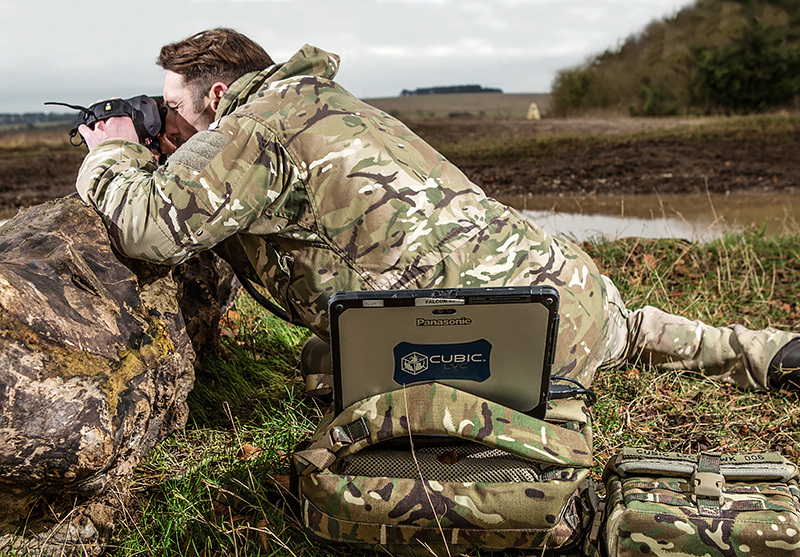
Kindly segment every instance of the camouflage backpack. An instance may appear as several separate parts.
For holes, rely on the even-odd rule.
[[[576,548],[591,520],[591,510],[584,498],[592,463],[591,424],[585,403],[577,398],[550,401],[544,421],[439,383],[420,383],[359,401],[337,414],[328,413],[312,437],[292,454],[295,489],[300,501],[299,515],[306,531],[316,539],[371,548],[382,547],[395,554],[451,555],[477,548],[496,550],[516,548],[535,550]]]

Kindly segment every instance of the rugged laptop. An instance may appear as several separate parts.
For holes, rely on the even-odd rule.
[[[534,416],[544,415],[558,327],[558,293],[553,287],[497,287],[477,288],[340,292],[332,296],[329,305],[334,382],[334,401],[337,412],[361,399],[419,382],[440,382]]]

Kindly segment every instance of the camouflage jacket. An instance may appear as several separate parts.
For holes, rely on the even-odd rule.
[[[174,264],[211,247],[251,278],[261,282],[295,319],[322,336],[327,335],[327,302],[333,291],[348,290],[550,284],[561,290],[561,322],[555,371],[588,379],[600,363],[608,326],[604,285],[591,258],[571,243],[554,238],[507,207],[490,198],[453,165],[395,118],[355,98],[333,80],[338,68],[338,57],[307,45],[284,63],[242,76],[226,92],[210,130],[197,133],[159,167],[146,147],[120,140],[103,141],[87,155],[76,182],[79,194],[105,217],[112,239],[120,251],[131,257]]]

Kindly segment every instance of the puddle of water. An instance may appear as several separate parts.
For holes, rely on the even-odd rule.
[[[528,218],[552,234],[569,237],[579,241],[600,237],[613,239],[632,236],[648,238],[675,238],[693,241],[709,241],[729,232],[735,232],[745,226],[764,226],[766,233],[772,235],[797,231],[800,220],[800,194],[741,194],[719,195],[682,194],[671,195],[602,196],[584,197],[524,196],[497,198],[502,202],[517,208]]]

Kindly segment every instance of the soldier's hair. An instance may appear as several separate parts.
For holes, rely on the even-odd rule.
[[[204,97],[215,82],[223,82],[229,85],[246,73],[261,70],[275,63],[262,47],[244,35],[230,28],[215,28],[200,32],[185,39],[163,46],[156,61],[163,69],[175,72],[183,76],[184,82],[191,90],[195,110],[202,110]]]

